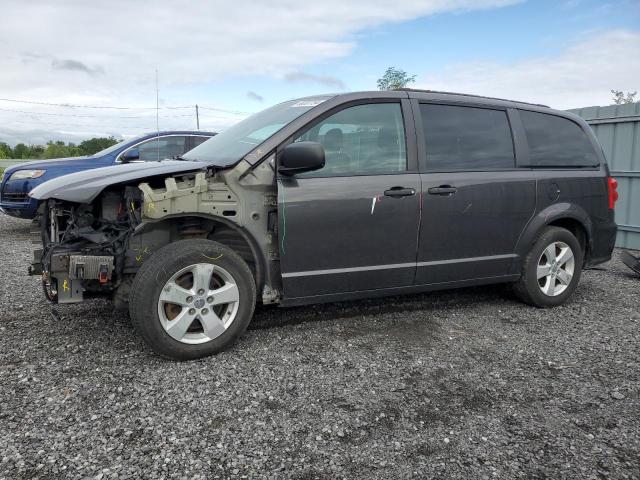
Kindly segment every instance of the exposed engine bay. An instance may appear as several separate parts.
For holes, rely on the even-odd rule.
[[[35,261],[29,273],[42,275],[45,294],[49,300],[64,303],[82,300],[85,294],[97,294],[114,291],[123,280],[126,260],[131,254],[127,255],[130,240],[135,227],[141,223],[142,192],[137,188],[128,186],[121,191],[104,192],[93,204],[77,204],[53,199],[49,199],[41,205],[41,215],[40,222],[43,248],[35,252]]]
[[[266,165],[257,172],[240,168],[219,172],[211,171],[145,179],[143,183],[110,186],[89,203],[84,204],[51,198],[41,201],[38,226],[43,246],[35,251],[30,274],[42,276],[45,295],[50,301],[60,303],[75,303],[94,296],[110,296],[119,308],[127,304],[131,281],[143,262],[167,243],[186,238],[206,238],[228,245],[243,258],[252,270],[264,304],[278,301],[279,271],[277,244],[277,201],[271,168]]]

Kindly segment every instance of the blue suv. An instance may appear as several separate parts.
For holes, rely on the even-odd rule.
[[[6,169],[1,183],[0,194],[0,211],[15,217],[30,219],[36,217],[37,200],[29,197],[28,193],[38,185],[54,178],[76,172],[123,163],[161,160],[181,155],[211,138],[216,133],[197,131],[167,131],[163,132],[147,134],[134,139],[116,144],[91,156],[67,158],[19,163]]]

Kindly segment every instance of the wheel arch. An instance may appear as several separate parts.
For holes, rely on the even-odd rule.
[[[138,226],[133,233],[133,237],[159,229],[164,229],[170,232],[169,239],[165,244],[188,238],[204,238],[222,243],[236,252],[249,264],[255,279],[257,291],[261,291],[265,283],[267,265],[265,256],[261,250],[258,243],[248,231],[232,221],[222,217],[199,213],[179,213],[165,216],[157,220],[148,220]]]
[[[591,251],[593,242],[592,233],[592,222],[586,211],[578,205],[566,203],[559,203],[550,206],[536,214],[526,227],[517,244],[516,251],[520,258],[524,258],[544,228],[551,226],[555,226],[567,229],[575,236],[583,249],[584,258],[583,263],[588,263],[588,259]]]

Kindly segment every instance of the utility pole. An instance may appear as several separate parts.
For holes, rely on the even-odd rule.
[[[197,128],[198,132],[200,130],[199,119],[199,111],[197,103],[195,106],[196,118],[197,124]]]
[[[156,90],[156,134],[157,156],[157,160],[160,161],[160,150],[159,135],[160,131],[159,126],[159,98],[158,75],[158,71],[157,67],[155,72]]]

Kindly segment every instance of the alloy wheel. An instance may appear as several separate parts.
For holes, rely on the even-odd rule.
[[[537,278],[538,284],[541,290],[545,295],[553,297],[561,294],[567,289],[571,282],[575,271],[575,260],[574,253],[570,246],[563,242],[557,241],[547,246],[542,253],[538,261],[537,272]]]
[[[198,263],[181,269],[168,280],[163,287],[158,300],[158,315],[163,328],[171,337],[180,342],[190,344],[198,344],[208,342],[222,335],[229,327],[237,316],[239,305],[239,290],[235,281],[229,272],[220,266],[207,263]]]

